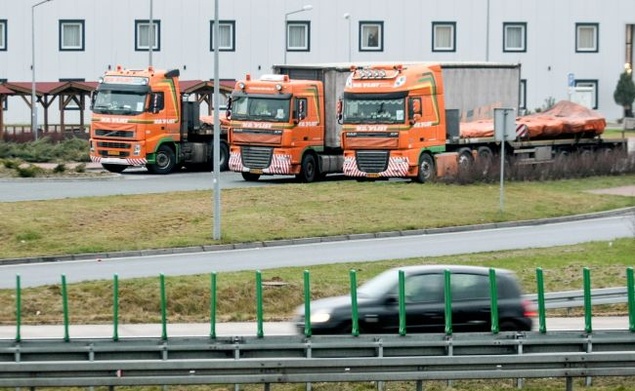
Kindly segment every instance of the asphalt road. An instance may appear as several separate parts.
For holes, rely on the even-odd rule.
[[[214,185],[212,172],[193,172],[183,171],[164,176],[150,174],[143,168],[128,168],[124,173],[95,178],[88,177],[69,179],[56,178],[52,179],[42,178],[0,178],[0,202],[15,202],[101,196],[130,195],[139,194],[202,190],[212,190]],[[263,186],[295,182],[295,178],[291,176],[262,176],[258,182],[248,182],[243,179],[240,173],[228,172],[221,172],[219,185],[221,189]],[[326,180],[342,180],[343,176],[329,175]]]
[[[64,338],[64,329],[63,325],[21,325],[20,334],[23,339],[54,338]],[[104,324],[102,325],[69,325],[69,334],[70,338],[104,338],[113,337],[113,324]],[[119,338],[138,337],[160,337],[162,333],[162,324],[119,324],[118,333]],[[216,324],[215,331],[217,336],[257,336],[257,322],[230,322]],[[167,325],[167,333],[169,337],[188,336],[206,336],[210,334],[210,323],[176,323]],[[547,331],[564,330],[584,330],[584,318],[575,317],[573,318],[546,318]],[[627,317],[594,317],[592,320],[593,330],[626,330],[629,326]],[[264,336],[289,335],[296,334],[291,322],[264,322],[263,327]],[[0,329],[0,339],[13,339],[16,334],[16,326],[10,326],[2,325]]]
[[[24,288],[59,283],[63,274],[68,284],[91,280],[112,279],[115,273],[120,279],[158,276],[161,272],[167,276],[186,275],[245,270],[264,270],[273,268],[297,266],[308,268],[312,265],[435,256],[531,248],[541,248],[595,241],[608,241],[618,238],[634,236],[635,222],[631,212],[623,215],[592,218],[583,220],[531,225],[516,223],[497,229],[481,229],[465,231],[350,240],[342,236],[333,241],[305,240],[303,244],[260,246],[237,249],[172,254],[148,255],[11,265],[0,265],[0,288],[14,288],[16,283],[16,275],[20,275],[21,284]]]

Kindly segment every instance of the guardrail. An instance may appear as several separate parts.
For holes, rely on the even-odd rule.
[[[158,338],[123,339],[118,342],[110,339],[60,340],[0,341],[0,387],[35,387],[223,384],[339,382],[378,381],[418,381],[433,380],[527,378],[566,378],[568,387],[574,377],[605,376],[635,376],[635,337],[628,331],[606,331],[589,335],[581,332],[519,333],[512,332],[444,335],[440,334],[399,335],[321,336],[308,338],[300,336],[229,338],[190,337],[165,340]]]
[[[567,291],[545,293],[544,301],[546,309],[554,309],[584,307],[584,290]],[[627,287],[615,287],[613,288],[607,288],[591,289],[592,305],[613,304],[628,303]],[[538,294],[531,294],[523,296],[535,304],[538,304]]]

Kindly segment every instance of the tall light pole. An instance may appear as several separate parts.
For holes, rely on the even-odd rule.
[[[350,64],[351,60],[351,34],[352,36],[351,29],[351,14],[346,12],[343,16],[343,18],[347,20],[348,24],[348,61]]]
[[[285,13],[285,21],[284,25],[285,31],[284,35],[285,39],[284,50],[284,64],[288,63],[287,62],[288,34],[288,29],[287,24],[288,20],[288,16],[294,14],[311,10],[313,8],[312,5],[304,5],[301,9]]]
[[[43,4],[53,0],[44,0],[37,3],[32,6],[31,19],[32,29],[32,62],[31,66],[32,72],[32,78],[31,101],[31,126],[32,132],[35,132],[35,140],[39,139],[38,138],[38,131],[37,127],[38,125],[37,114],[36,95],[35,72],[35,22],[34,18],[35,12],[35,8]]]
[[[153,48],[154,42],[154,32],[153,11],[153,0],[150,0],[149,21],[148,37],[149,47],[149,64],[150,68],[153,64],[152,59]]]

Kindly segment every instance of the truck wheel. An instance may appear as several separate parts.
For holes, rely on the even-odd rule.
[[[226,142],[221,141],[220,145],[220,149],[219,164],[220,171],[226,171],[228,170],[229,160],[229,148]]]
[[[483,175],[486,175],[490,170],[492,166],[494,158],[493,152],[490,148],[486,146],[482,146],[477,149],[477,153],[479,161],[479,167],[481,167]]]
[[[316,160],[314,156],[310,153],[303,156],[301,167],[301,172],[295,177],[300,181],[304,183],[310,183],[315,181],[318,174],[318,169]]]
[[[256,174],[247,172],[242,172],[241,174],[244,180],[248,182],[255,182],[259,180],[260,174]]]
[[[128,166],[124,165],[112,164],[102,164],[102,167],[106,170],[113,173],[120,173],[124,171]]]
[[[174,151],[168,146],[164,144],[160,146],[156,153],[155,160],[155,164],[149,164],[145,167],[152,173],[157,174],[168,174],[174,170],[176,163],[176,159]]]
[[[424,183],[431,180],[435,177],[435,165],[432,156],[427,153],[422,153],[420,157],[418,167],[418,171],[417,175],[415,179],[417,183]]]
[[[466,169],[470,168],[474,161],[474,158],[472,152],[470,148],[461,148],[457,151],[458,155],[458,161],[460,168],[465,169]]]

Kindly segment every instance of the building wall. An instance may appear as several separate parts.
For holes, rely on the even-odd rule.
[[[626,24],[635,24],[635,0],[444,0],[219,0],[219,20],[235,22],[235,51],[220,51],[219,74],[221,78],[238,79],[249,73],[255,76],[270,72],[272,65],[282,63],[285,58],[285,13],[301,9],[306,3],[314,6],[311,10],[288,15],[288,21],[310,21],[310,51],[286,53],[287,63],[334,62],[349,61],[349,39],[351,61],[477,61],[518,62],[522,64],[522,78],[526,80],[526,108],[532,111],[542,106],[548,98],[559,100],[568,98],[568,74],[573,73],[576,79],[598,80],[597,109],[612,121],[622,116],[622,109],[613,102],[613,92],[626,60]],[[146,67],[149,61],[148,51],[135,51],[135,19],[149,20],[150,0],[54,0],[35,7],[35,46],[36,80],[41,81],[56,81],[62,78],[82,78],[94,81],[109,67],[119,64],[131,68]],[[214,0],[192,0],[178,1],[152,0],[153,19],[160,21],[160,50],[153,52],[152,63],[158,68],[180,68],[183,79],[213,79],[214,52],[210,50],[210,21],[214,19]],[[0,78],[12,81],[31,81],[31,13],[34,2],[0,0],[0,21],[6,20],[6,50],[0,50]],[[59,51],[59,21],[63,20],[84,20],[84,51]],[[599,34],[599,50],[595,53],[576,53],[575,23],[597,23]],[[360,23],[366,21],[383,23],[383,51],[359,51]],[[432,22],[455,22],[455,51],[432,52]],[[505,22],[526,23],[526,52],[503,52],[503,26]],[[9,98],[5,119],[6,123],[29,123],[29,108],[20,97]],[[51,120],[55,122],[57,103],[51,109]]]

